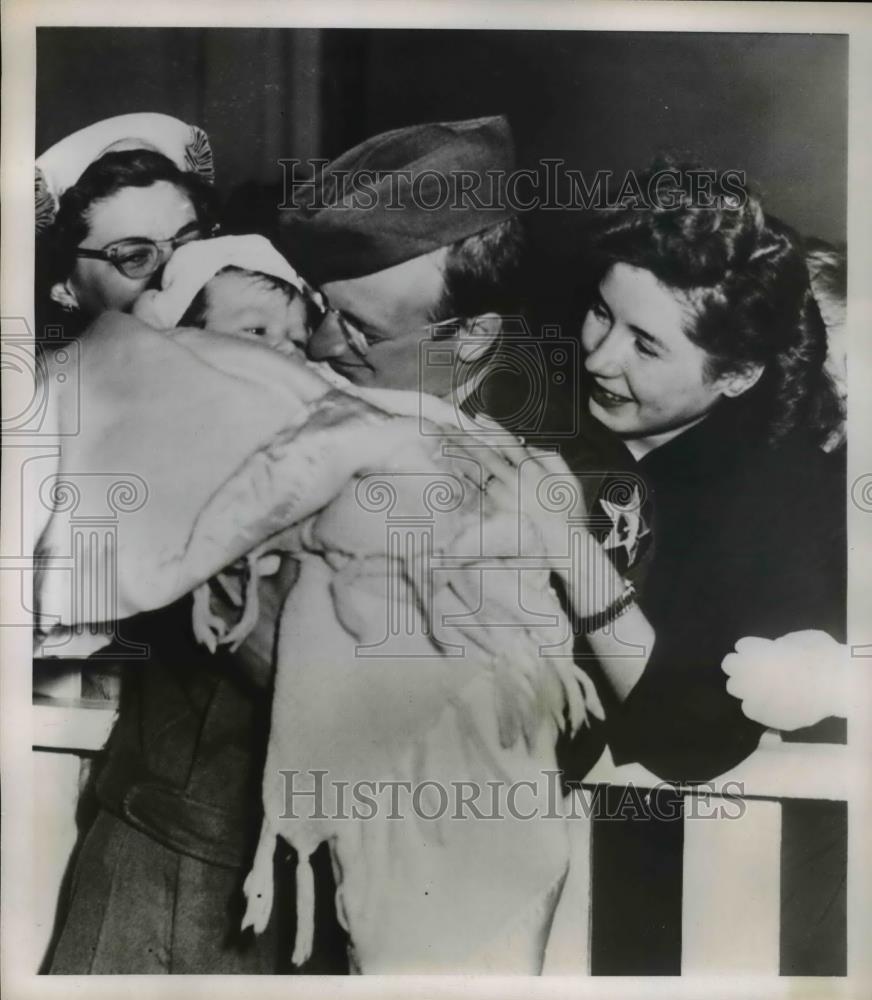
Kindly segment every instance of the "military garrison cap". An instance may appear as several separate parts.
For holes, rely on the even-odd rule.
[[[397,129],[369,138],[324,167],[312,182],[295,181],[285,197],[292,203],[281,211],[279,249],[314,284],[372,274],[467,237],[508,219],[515,213],[503,196],[505,180],[514,167],[514,145],[508,121],[502,115],[460,121],[423,124]]]

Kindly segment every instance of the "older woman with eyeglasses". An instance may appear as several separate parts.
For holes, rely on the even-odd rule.
[[[207,138],[200,129],[162,114],[122,115],[96,123],[60,141],[36,161],[36,216],[38,264],[37,310],[43,313],[49,300],[64,311],[63,326],[81,327],[107,308],[128,311],[144,289],[151,285],[178,245],[215,234],[215,197],[211,188],[212,158]]]
[[[275,927],[253,942],[239,932],[242,881],[250,854],[247,838],[257,833],[258,756],[246,747],[267,717],[265,699],[252,694],[230,658],[214,658],[190,639],[189,606],[181,602],[130,623],[127,641],[135,636],[150,652],[123,675],[119,714],[93,787],[96,813],[77,851],[71,888],[45,968],[53,974],[131,973],[272,973],[277,969]],[[213,234],[215,221],[211,154],[205,133],[170,116],[140,113],[101,121],[59,142],[36,161],[36,222],[41,279],[37,307],[61,307],[57,319],[67,337],[82,332],[101,313],[110,309],[128,312],[147,287],[159,287],[163,269],[179,246]],[[115,316],[119,338],[132,321]],[[115,646],[120,661],[130,652]],[[154,386],[156,402],[166,387]]]

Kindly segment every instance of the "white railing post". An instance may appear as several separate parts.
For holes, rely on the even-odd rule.
[[[689,814],[694,794],[685,796],[683,871],[681,975],[740,974],[778,975],[780,955],[780,885],[781,803],[776,801],[740,799],[730,805],[742,807],[741,815],[711,815],[708,809],[698,819]]]
[[[781,832],[782,802],[793,798],[849,802],[852,787],[863,788],[858,770],[861,764],[845,745],[783,742],[776,733],[766,733],[754,754],[731,771],[700,786],[685,786],[681,975],[707,975],[728,973],[778,976],[780,963],[781,875]],[[662,784],[655,774],[636,764],[616,766],[607,749],[585,778],[585,786],[614,785],[648,789]],[[597,914],[592,914],[584,930],[588,934]],[[591,856],[585,862],[589,872]]]

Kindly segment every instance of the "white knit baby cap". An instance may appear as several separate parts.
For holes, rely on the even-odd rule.
[[[190,242],[177,249],[163,271],[160,290],[148,290],[140,296],[133,308],[133,314],[155,328],[165,330],[175,328],[199,291],[211,278],[225,267],[232,266],[278,278],[286,282],[303,294],[307,287],[302,279],[288,262],[264,236],[251,234],[240,236],[228,236]]]

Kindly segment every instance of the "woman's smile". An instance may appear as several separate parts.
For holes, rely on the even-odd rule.
[[[590,394],[600,406],[611,408],[622,406],[633,401],[631,397],[627,395],[617,393],[604,387],[598,380],[593,379],[591,383]]]

